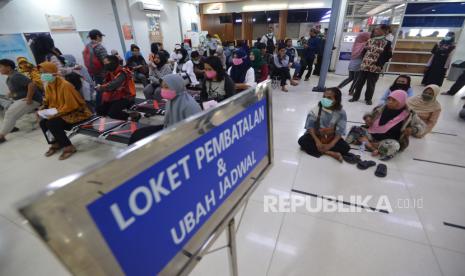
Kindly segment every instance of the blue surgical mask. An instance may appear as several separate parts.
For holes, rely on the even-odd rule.
[[[41,80],[44,82],[52,82],[54,81],[56,77],[53,74],[49,73],[42,73],[41,76]]]
[[[333,104],[333,100],[326,98],[322,98],[320,101],[320,102],[322,106],[322,107],[326,108],[330,108]]]

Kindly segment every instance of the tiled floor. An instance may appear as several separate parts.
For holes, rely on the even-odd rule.
[[[412,160],[415,158],[465,166],[465,123],[457,118],[458,110],[464,104],[460,97],[439,97],[444,111],[435,130],[455,135],[431,134],[421,140],[414,139],[407,150],[388,163],[388,177],[380,179],[373,176],[373,170],[361,171],[351,165],[338,163],[325,157],[318,159],[305,155],[299,150],[296,141],[301,134],[307,111],[317,103],[322,94],[310,92],[318,79],[314,77],[308,82],[302,82],[300,86],[291,88],[289,93],[273,91],[275,163],[249,201],[237,233],[239,274],[247,276],[274,275],[368,275],[421,275],[465,276],[465,230],[446,226],[444,222],[465,226],[465,168]],[[68,275],[65,269],[36,237],[15,210],[15,204],[25,197],[41,189],[54,180],[111,157],[124,150],[123,147],[76,135],[73,139],[80,152],[65,162],[42,157],[47,148],[39,131],[32,129],[31,119],[23,119],[18,126],[23,130],[10,136],[8,143],[0,146],[0,276],[33,276]],[[303,196],[292,189],[308,193],[327,196],[371,195],[375,197],[386,195],[392,204],[393,213],[310,213],[301,207],[294,213],[263,213],[264,195]],[[206,255],[191,275],[228,275],[228,253],[225,247],[226,241],[222,236],[213,247],[218,250]],[[361,115],[370,108],[362,103],[348,103],[347,87],[344,91],[344,105],[350,121],[361,121]],[[393,82],[394,76],[385,76],[377,83],[376,98]],[[402,208],[397,204],[399,200],[422,200],[423,208]],[[343,77],[330,74],[326,86],[336,85]],[[420,93],[419,78],[413,78],[415,92]],[[452,83],[446,82],[443,88],[448,88]],[[311,197],[310,202],[322,201]]]

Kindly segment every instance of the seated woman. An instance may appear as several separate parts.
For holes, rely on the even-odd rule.
[[[122,67],[119,64],[119,59],[115,56],[110,55],[105,57],[104,62],[104,67],[107,72],[105,79],[105,83],[96,87],[96,90],[102,92],[102,104],[96,107],[96,111],[99,116],[108,116],[111,118],[121,120],[126,120],[132,115],[123,110],[130,108],[134,103],[135,93],[135,84],[130,70]]]
[[[388,98],[391,92],[395,91],[396,90],[402,90],[406,92],[408,96],[408,97],[412,97],[414,94],[413,90],[411,87],[411,80],[410,76],[406,75],[399,75],[391,86],[392,87],[388,88],[383,96],[380,100],[380,105],[382,105],[386,104]]]
[[[365,115],[364,118],[366,124],[364,128],[358,127],[353,127],[350,132],[346,140],[348,143],[364,143],[367,149],[371,151],[373,156],[381,155],[382,159],[387,160],[393,157],[397,152],[402,151],[408,146],[409,140],[408,138],[412,131],[411,124],[414,113],[410,112],[406,104],[407,100],[407,93],[402,90],[395,90],[388,97],[386,104],[375,108],[372,112]]]
[[[259,83],[264,81],[268,78],[269,74],[269,70],[268,65],[262,58],[261,53],[259,49],[255,48],[251,50],[250,57],[251,63],[255,73],[255,80]]]
[[[203,82],[202,81],[204,78],[204,60],[202,56],[200,55],[198,51],[192,51],[191,54],[191,58],[193,65],[193,70],[196,77],[199,82]]]
[[[422,131],[418,131],[412,135],[415,137],[420,138],[425,136],[426,134],[431,132],[436,124],[441,112],[441,104],[437,100],[440,90],[439,86],[433,84],[425,87],[421,95],[418,95],[409,99],[407,103],[408,107],[417,114],[420,119],[425,123],[425,129]]]
[[[235,85],[232,79],[227,75],[220,59],[216,56],[210,56],[206,58],[204,63],[205,67],[205,78],[202,85],[202,90],[200,96],[202,102],[214,100],[214,101],[219,102],[225,99],[230,97],[235,94]]]
[[[294,86],[298,84],[296,81],[291,79],[290,72],[290,68],[289,57],[286,53],[286,49],[285,47],[281,45],[278,49],[278,53],[274,55],[274,64],[276,72],[276,73],[280,78],[282,91],[284,92],[288,92],[287,85],[287,80],[290,80],[290,84]]]
[[[160,95],[160,91],[161,81],[163,77],[172,73],[172,68],[167,59],[165,55],[159,53],[153,54],[153,60],[149,64],[149,71],[150,69],[149,79],[151,83],[144,88],[143,92],[146,99],[154,99],[158,101],[162,99]]]
[[[19,72],[23,74],[31,80],[39,90],[43,92],[44,87],[43,83],[41,79],[39,70],[30,62],[24,57],[18,57],[17,60],[18,68],[18,72]]]
[[[232,65],[227,72],[234,82],[236,86],[235,86],[237,91],[242,91],[247,89],[251,87],[255,87],[256,85],[254,69],[251,66],[250,62],[247,58],[247,53],[243,49],[239,49],[234,52],[232,60]]]
[[[171,74],[163,77],[161,92],[162,97],[167,100],[166,107],[166,111],[163,125],[159,125],[151,126],[139,129],[134,132],[130,139],[129,144],[132,144],[161,130],[161,129],[169,127],[193,115],[202,111],[199,105],[191,95],[187,92],[181,76],[177,74]]]
[[[176,70],[177,73],[184,73],[188,76],[190,81],[190,85],[195,86],[199,84],[199,82],[194,71],[194,65],[193,61],[189,59],[188,51],[181,47],[180,52],[182,56],[182,57],[178,62]]]
[[[347,154],[350,150],[349,145],[341,138],[345,134],[347,119],[346,113],[342,107],[341,102],[341,91],[337,88],[327,88],[323,97],[315,108],[308,114],[305,126],[306,132],[299,140],[298,142],[302,150],[311,155],[318,158],[323,155],[327,155],[334,158],[340,162],[343,162],[343,155]]]
[[[47,83],[45,90],[45,96],[43,100],[43,104],[40,109],[56,109],[57,113],[40,121],[40,126],[45,136],[46,140],[51,146],[45,154],[48,158],[63,148],[63,153],[60,155],[59,160],[64,160],[68,158],[76,152],[76,148],[72,144],[64,130],[69,130],[76,124],[89,119],[92,115],[85,102],[82,97],[72,84],[68,82],[58,75],[58,68],[53,62],[44,62],[39,65],[42,80]]]

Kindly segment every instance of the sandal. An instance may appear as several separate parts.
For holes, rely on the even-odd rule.
[[[376,162],[375,162],[371,160],[367,161],[359,161],[357,165],[357,168],[361,170],[365,170],[376,165]]]
[[[62,154],[60,155],[59,160],[65,160],[72,156],[73,154],[77,152],[76,148],[73,147],[72,149],[64,150]]]
[[[45,154],[46,157],[49,157],[53,155],[61,149],[61,147],[59,146],[52,145]]]
[[[343,156],[344,161],[350,164],[356,164],[361,161],[360,156],[361,155],[356,155],[352,153],[348,152],[348,153],[343,155],[342,158]]]
[[[378,165],[375,172],[375,176],[380,177],[386,177],[387,173],[387,166],[384,164],[378,164]]]

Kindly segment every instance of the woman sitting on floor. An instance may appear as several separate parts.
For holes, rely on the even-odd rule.
[[[269,72],[268,64],[263,60],[259,49],[253,49],[251,50],[250,57],[251,63],[254,70],[256,83],[257,82],[258,83],[265,81],[267,78],[268,80]]]
[[[342,107],[341,102],[341,91],[337,88],[327,88],[323,97],[315,108],[308,114],[305,126],[306,132],[299,140],[298,142],[302,150],[311,155],[318,158],[323,155],[327,155],[341,162],[343,161],[343,156],[349,152],[350,148],[348,144],[342,138],[346,130],[347,118],[346,113]]]
[[[215,100],[213,101],[219,102],[228,98],[235,94],[235,85],[231,78],[226,73],[224,68],[223,68],[221,59],[216,56],[210,56],[206,58],[204,63],[205,69],[205,76],[204,80],[202,84],[202,90],[200,96],[202,102],[210,101]]]
[[[287,85],[287,80],[290,80],[290,85],[294,86],[298,85],[298,82],[292,79],[291,80],[290,72],[290,68],[289,57],[286,53],[286,49],[283,45],[279,46],[277,54],[274,55],[274,67],[276,71],[276,74],[280,77],[280,81],[281,87],[283,92],[288,92]]]
[[[425,130],[417,135],[413,135],[414,137],[421,138],[425,136],[426,134],[431,132],[436,124],[441,112],[441,104],[437,100],[440,90],[439,86],[433,84],[425,87],[421,95],[416,96],[409,99],[407,103],[409,108],[416,113],[421,120],[425,123]]]
[[[241,91],[245,90],[251,87],[255,87],[256,83],[254,70],[251,66],[250,62],[247,57],[247,53],[243,49],[239,49],[234,52],[232,60],[233,65],[228,69],[227,73],[231,77],[235,84],[236,90]]]
[[[40,121],[40,126],[44,134],[47,141],[51,146],[45,154],[47,157],[51,156],[61,149],[64,150],[58,160],[64,160],[68,158],[76,152],[76,148],[72,144],[64,130],[69,130],[76,124],[89,119],[92,115],[80,93],[75,89],[73,85],[58,75],[58,68],[53,62],[44,62],[39,65],[42,80],[47,84],[45,88],[45,95],[41,109],[56,109],[56,113]]]
[[[402,90],[406,92],[409,98],[415,95],[414,94],[412,87],[411,89],[411,80],[410,76],[406,75],[399,75],[391,86],[391,87],[388,88],[383,96],[380,101],[380,105],[382,105],[386,104],[386,102],[390,93],[396,90]]]
[[[152,59],[149,63],[149,79],[151,83],[144,88],[143,92],[146,99],[152,99],[161,100],[160,91],[161,81],[164,76],[171,74],[173,70],[166,57],[166,56],[160,53],[155,53],[157,54],[153,54]]]
[[[377,106],[372,112],[365,115],[364,118],[366,125],[361,127],[353,127],[350,132],[346,140],[349,143],[364,143],[367,149],[371,151],[373,156],[381,155],[382,160],[387,160],[393,157],[396,153],[405,149],[409,143],[409,137],[413,131],[411,122],[414,115],[407,107],[407,93],[402,90],[396,90],[390,94],[385,105]]]

